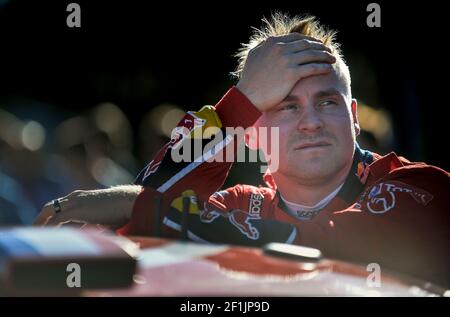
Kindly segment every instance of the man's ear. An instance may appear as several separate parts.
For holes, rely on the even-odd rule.
[[[352,99],[351,106],[351,110],[354,123],[355,133],[355,134],[357,137],[360,133],[360,127],[357,112],[357,101],[356,99]]]

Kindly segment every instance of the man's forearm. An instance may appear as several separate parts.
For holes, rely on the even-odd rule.
[[[123,217],[128,221],[131,217],[132,211],[134,203],[142,188],[140,185],[120,185],[109,188],[94,190],[80,191],[76,191],[77,193],[74,198],[76,199],[75,206],[82,208],[88,208],[87,204],[94,205],[98,208],[104,208],[117,215]]]
[[[77,190],[64,197],[59,198],[60,211],[56,213],[53,202],[47,203],[38,217],[35,223],[39,225],[47,224],[52,225],[57,225],[63,222],[72,221],[78,221],[97,224],[101,224],[113,227],[121,226],[127,223],[130,219],[135,201],[142,189],[141,185],[121,185],[105,189],[91,190]]]

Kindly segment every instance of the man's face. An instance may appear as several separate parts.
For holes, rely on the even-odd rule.
[[[356,123],[356,101],[351,99],[350,93],[342,79],[334,71],[326,75],[313,76],[299,80],[284,101],[264,113],[254,126],[279,127],[279,169],[272,174],[281,173],[289,177],[293,177],[305,183],[314,184],[322,182],[351,165],[354,151],[356,134],[360,133]],[[271,139],[267,148],[271,149],[270,145]],[[274,152],[270,156],[274,158]]]

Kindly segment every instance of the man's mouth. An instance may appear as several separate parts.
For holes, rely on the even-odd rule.
[[[321,141],[317,141],[319,142],[306,142],[299,145],[294,148],[294,150],[300,150],[309,149],[322,148],[330,146],[331,144],[327,142]]]

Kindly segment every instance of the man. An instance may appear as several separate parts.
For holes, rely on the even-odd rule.
[[[359,131],[356,100],[352,99],[350,73],[334,40],[334,33],[325,29],[312,17],[292,18],[276,13],[238,54],[239,64],[236,73],[239,80],[214,107],[204,107],[198,112],[190,112],[181,120],[172,139],[137,177],[136,184],[95,191],[76,191],[45,206],[35,223],[54,225],[71,220],[106,225],[125,235],[154,235],[177,238],[184,236],[195,241],[220,242],[258,246],[271,241],[299,244],[319,248],[326,256],[365,263],[376,262],[382,266],[446,285],[450,284],[450,257],[446,248],[450,239],[448,207],[449,175],[446,171],[423,163],[413,163],[393,153],[383,156],[361,149],[355,141]],[[277,142],[279,149],[279,166],[271,165],[264,176],[267,187],[239,185],[220,191],[232,162],[208,161],[206,156],[221,156],[227,147],[235,150],[239,137],[232,136],[217,144],[218,152],[208,152],[193,162],[175,162],[172,155],[181,145],[196,139],[188,138],[193,132],[213,126],[224,132],[227,127],[263,127],[279,129],[279,139],[268,137],[267,143]],[[261,145],[259,130],[252,130],[245,136],[250,147]],[[270,146],[261,147],[266,152]]]

